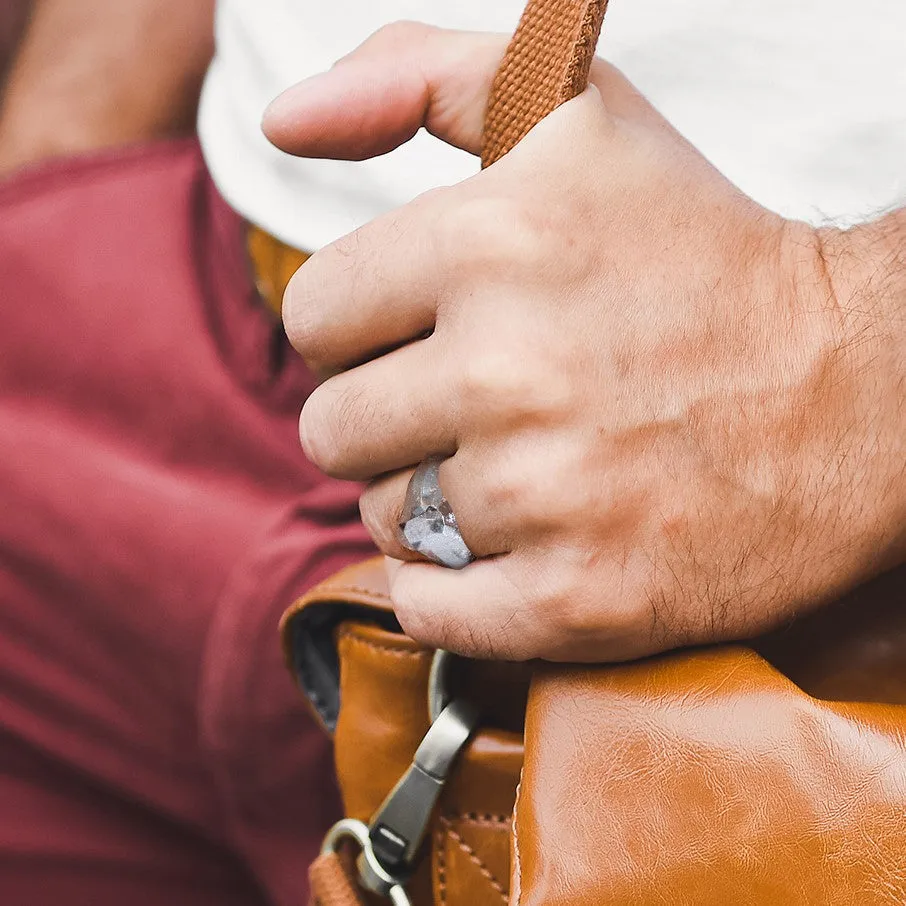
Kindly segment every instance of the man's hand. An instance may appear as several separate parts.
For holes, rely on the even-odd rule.
[[[888,262],[897,243],[865,230],[843,235],[780,219],[744,196],[671,128],[616,70],[596,61],[590,90],[552,113],[500,162],[460,185],[431,192],[317,253],[292,280],[284,306],[287,334],[308,363],[331,377],[307,400],[300,432],[307,455],[330,475],[372,481],[362,499],[362,517],[383,552],[404,562],[392,571],[392,594],[404,629],[427,643],[478,656],[602,660],[630,658],[677,645],[753,635],[816,605],[903,556],[905,440],[902,342],[894,338],[900,300],[887,281],[872,286],[873,260]],[[290,90],[269,109],[264,128],[275,143],[299,155],[361,158],[386,152],[424,126],[444,140],[475,152],[478,147],[486,95],[505,42],[495,37],[448,33],[410,24],[385,29],[329,72]],[[441,468],[441,484],[477,561],[458,573],[416,560],[396,540],[401,508],[413,466],[433,453],[450,457]]]

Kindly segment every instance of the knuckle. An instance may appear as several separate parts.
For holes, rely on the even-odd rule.
[[[316,391],[307,400],[302,410],[299,421],[299,435],[304,454],[314,465],[323,471],[328,472],[333,453],[332,448],[332,441],[329,435],[329,424],[322,407]]]
[[[550,597],[545,603],[545,613],[549,614],[548,652],[555,659],[596,660],[605,651],[619,650],[631,642],[632,633],[619,609],[606,593],[594,592],[580,585],[575,584]]]
[[[487,476],[487,486],[482,496],[487,510],[494,512],[522,513],[525,501],[525,484],[523,476],[508,469],[500,471],[495,471]]]
[[[482,499],[488,511],[510,514],[518,523],[523,523],[531,508],[531,499],[535,494],[528,471],[520,467],[519,463],[512,458],[508,458],[504,464],[499,464],[494,468],[487,469],[482,484]]]
[[[323,391],[325,384],[309,397],[303,408],[300,419],[300,438],[305,454],[314,465],[327,474],[336,477],[342,472],[345,461],[344,449],[347,443],[341,424],[336,415],[336,406]]]
[[[531,405],[536,393],[536,380],[527,362],[518,355],[516,349],[509,345],[505,348],[496,347],[478,350],[462,363],[460,374],[460,391],[464,402],[471,402],[471,408],[477,412],[492,416],[495,420],[506,414],[524,413]]]
[[[366,41],[363,47],[386,49],[391,48],[398,48],[402,50],[408,50],[419,47],[436,29],[424,23],[412,20],[401,20],[386,24],[377,29]]]
[[[554,637],[570,640],[586,633],[590,627],[590,619],[580,589],[574,581],[561,577],[561,581],[546,590],[543,598],[539,603],[539,607],[549,618]]]
[[[489,195],[474,195],[451,206],[445,216],[441,233],[443,241],[459,260],[467,261],[472,267],[479,266],[487,272],[505,274],[525,271],[526,267],[536,269],[542,254],[543,235],[539,223],[525,202],[511,194],[493,194]]]
[[[487,398],[495,398],[497,390],[503,383],[509,363],[503,354],[491,352],[485,352],[472,355],[462,363],[459,379],[461,395],[466,399],[483,400]]]
[[[460,201],[446,211],[441,223],[439,234],[447,259],[467,263],[472,267],[495,260],[504,253],[502,238],[494,220],[498,206],[497,201],[486,197],[471,197]]]
[[[313,256],[308,263],[314,261],[318,262],[329,256],[336,260],[332,263],[339,264],[343,262],[355,262],[367,246],[367,242],[363,241],[366,227],[372,225],[367,223],[365,227],[361,227],[336,239],[330,246]]]
[[[505,456],[494,463],[492,484],[490,490],[495,506],[516,513],[525,525],[579,537],[590,531],[594,532],[604,521],[599,514],[612,514],[614,507],[614,493],[608,482],[600,479],[600,470],[586,468],[583,439],[566,432],[549,431],[544,428],[521,435],[509,443]]]
[[[382,434],[389,420],[388,411],[375,396],[373,390],[357,381],[348,380],[345,374],[327,381],[314,391],[304,405],[300,420],[300,438],[307,457],[322,471],[332,477],[357,479],[363,477],[359,472],[368,470],[364,461],[371,439]]]
[[[457,207],[451,203],[453,188],[449,186],[436,186],[418,193],[410,203],[410,207],[414,206],[423,210],[429,209],[436,211],[438,216],[445,222],[449,217],[454,216]]]
[[[550,562],[545,572],[545,582],[538,592],[537,611],[544,614],[550,628],[550,638],[568,647],[574,643],[600,634],[601,626],[607,623],[609,616],[604,600],[607,592],[602,594],[599,574],[585,554],[573,547],[560,549],[555,561]]]
[[[360,513],[363,524],[377,547],[385,554],[394,555],[400,553],[400,546],[397,536],[397,525],[399,521],[399,515],[387,500],[385,495],[376,485],[369,485],[363,492],[360,498]]]
[[[432,621],[413,594],[403,575],[404,570],[400,570],[396,581],[392,583],[391,591],[395,616],[398,620],[403,631],[413,639],[428,645],[435,643],[437,639],[437,633]]]
[[[550,432],[571,415],[574,404],[568,383],[562,375],[549,373],[540,360],[541,356],[529,351],[531,347],[519,338],[516,330],[512,330],[505,346],[493,346],[481,341],[472,341],[473,353],[462,357],[456,377],[456,400],[465,419],[475,426],[483,426],[497,435],[516,432],[523,433],[531,427]]]
[[[319,370],[325,366],[328,358],[324,335],[325,318],[324,303],[324,294],[320,291],[316,264],[312,265],[313,259],[309,259],[291,278],[285,290],[282,311],[284,329],[291,344],[311,369]]]

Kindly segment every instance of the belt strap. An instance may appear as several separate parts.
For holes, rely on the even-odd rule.
[[[254,278],[259,294],[264,302],[278,320],[281,316],[283,295],[292,276],[307,259],[307,254],[292,248],[254,225],[249,225],[247,235],[247,247]]]

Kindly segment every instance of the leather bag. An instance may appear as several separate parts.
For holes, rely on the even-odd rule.
[[[300,599],[286,612],[281,629],[287,663],[335,745],[336,769],[347,817],[332,830],[310,874],[313,903],[324,906],[385,902],[456,906],[628,904],[838,904],[906,904],[906,568],[890,572],[841,601],[747,646],[714,646],[611,666],[523,665],[458,661],[424,648],[402,633],[392,611],[380,558],[346,570]],[[504,59],[487,110],[483,164],[491,163],[513,146],[538,119],[584,88],[605,8],[602,0],[531,0]]]

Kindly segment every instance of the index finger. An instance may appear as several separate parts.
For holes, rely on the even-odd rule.
[[[312,255],[291,278],[283,299],[283,320],[288,339],[310,367],[317,371],[330,373],[364,363],[375,356],[425,336],[435,327],[438,288],[437,267],[444,254],[439,247],[437,221],[442,218],[443,208],[438,197],[444,190],[434,190],[396,211],[384,215]]]

